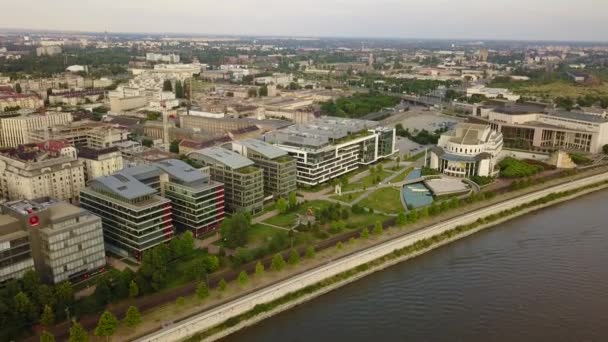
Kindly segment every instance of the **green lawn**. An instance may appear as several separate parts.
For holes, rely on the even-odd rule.
[[[275,235],[280,234],[287,234],[287,232],[276,228],[271,227],[261,224],[254,224],[248,232],[248,246],[259,246],[264,244],[271,240]]]
[[[400,197],[400,190],[393,188],[383,188],[375,191],[362,201],[359,204],[359,205],[383,212],[396,214],[404,211],[403,205],[402,205]]]
[[[363,189],[376,185],[379,183],[378,179],[383,180],[393,174],[392,173],[384,170],[383,171],[371,173],[370,174],[355,182],[351,182],[341,189],[343,192],[347,191]]]
[[[338,195],[332,196],[330,198],[341,201],[346,203],[350,203],[351,202],[360,196],[363,192],[364,191],[359,191],[352,193],[339,196]]]
[[[296,222],[297,216],[296,218],[296,213],[292,212],[288,212],[290,213],[281,214],[277,215],[266,220],[264,222],[274,225],[287,228],[290,228],[294,226]]]

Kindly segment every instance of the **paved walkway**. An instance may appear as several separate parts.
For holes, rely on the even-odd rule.
[[[275,209],[274,210],[267,212],[252,219],[252,223],[255,224],[261,223],[266,220],[275,216],[279,214],[279,210]]]

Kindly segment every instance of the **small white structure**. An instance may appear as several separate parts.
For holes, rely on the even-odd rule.
[[[489,99],[502,98],[511,101],[516,101],[520,99],[520,95],[514,94],[510,90],[503,88],[490,88],[483,85],[477,85],[466,89],[468,90],[466,92],[467,97],[470,97],[474,95],[482,95]]]
[[[496,176],[498,172],[495,168],[498,156],[502,150],[503,144],[503,139],[502,134],[491,129],[491,125],[465,123],[461,123],[456,126],[454,130],[444,133],[440,138],[437,146],[430,149],[431,154],[430,159],[430,167],[447,175],[457,177],[488,176]]]

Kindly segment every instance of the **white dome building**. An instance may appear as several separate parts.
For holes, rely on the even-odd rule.
[[[495,167],[499,153],[502,151],[503,143],[503,138],[502,134],[491,129],[490,125],[462,123],[456,126],[454,130],[444,133],[440,138],[437,146],[430,149],[430,167],[443,173],[449,176],[459,177],[486,176],[496,176],[498,171]]]

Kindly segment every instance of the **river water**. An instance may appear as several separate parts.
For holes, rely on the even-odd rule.
[[[608,191],[602,191],[521,217],[438,249],[419,257],[384,270],[229,336],[225,341],[378,341],[608,341]]]

